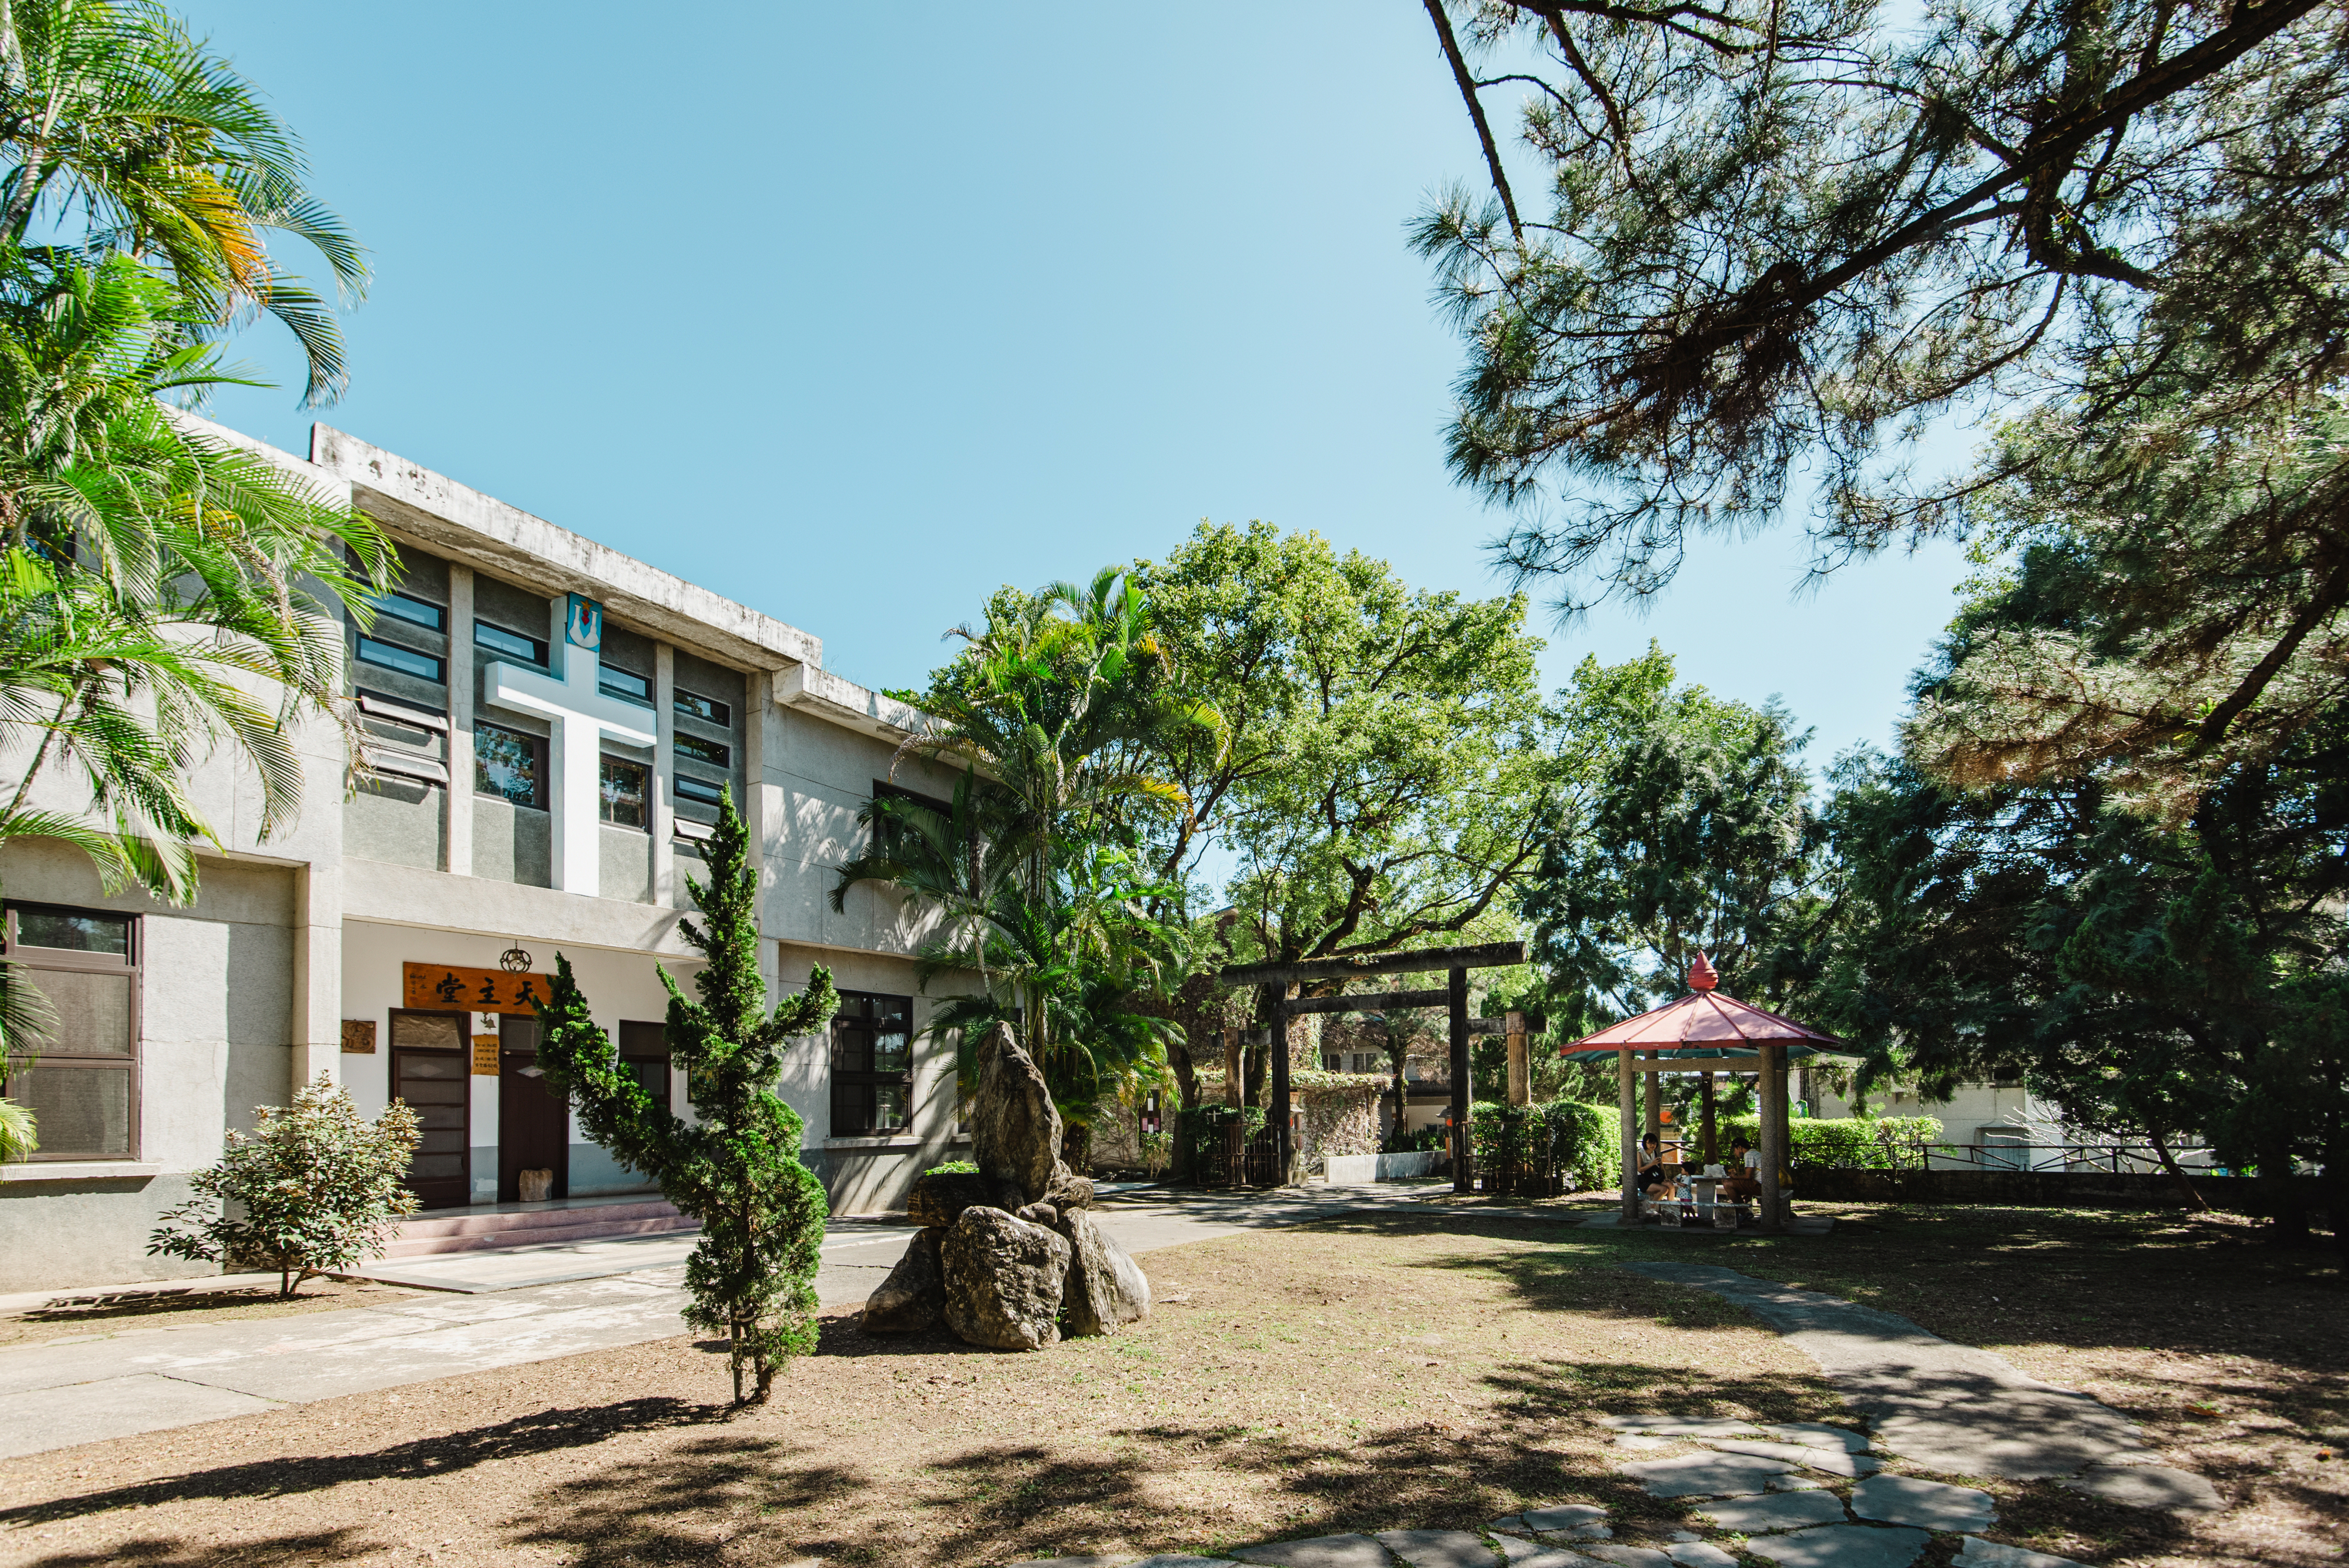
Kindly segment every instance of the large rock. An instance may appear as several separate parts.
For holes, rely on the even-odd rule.
[[[967,1208],[946,1235],[940,1248],[945,1283],[944,1316],[949,1327],[967,1342],[996,1348],[1023,1350],[1041,1348],[1061,1339],[1058,1319],[1072,1251],[1071,1243],[1058,1233],[992,1207]]]
[[[1095,1196],[1093,1183],[1089,1178],[1076,1175],[1063,1164],[1056,1163],[1051,1180],[1042,1201],[1062,1212],[1092,1206]]]
[[[901,1260],[869,1298],[862,1319],[864,1330],[875,1333],[916,1333],[934,1327],[941,1321],[946,1296],[939,1243],[946,1233],[942,1228],[929,1227],[917,1232]]]
[[[978,1045],[979,1082],[970,1115],[975,1161],[983,1176],[999,1184],[999,1192],[1016,1184],[1019,1197],[1009,1208],[1045,1199],[1058,1168],[1062,1123],[1041,1073],[1018,1042],[1009,1024],[999,1024],[988,1031]]]
[[[1071,1244],[1071,1252],[1063,1299],[1071,1336],[1115,1335],[1125,1326],[1147,1316],[1152,1301],[1148,1282],[1136,1263],[1088,1212],[1079,1208],[1062,1214],[1059,1228]]]
[[[908,1196],[906,1206],[908,1219],[918,1226],[942,1228],[951,1226],[965,1209],[974,1206],[996,1206],[996,1184],[976,1171],[926,1174],[917,1178]]]

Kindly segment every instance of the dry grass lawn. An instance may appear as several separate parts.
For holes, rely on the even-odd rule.
[[[1839,1408],[1806,1357],[1715,1298],[1661,1285],[1615,1266],[1638,1256],[1698,1257],[1867,1299],[2007,1353],[2041,1376],[2080,1382],[2147,1419],[2153,1439],[2217,1479],[2233,1506],[2221,1519],[2179,1522],[2095,1502],[2043,1483],[2002,1484],[1999,1537],[2099,1563],[2314,1564],[2340,1560],[2344,1467],[2314,1459],[2310,1429],[2343,1409],[2338,1278],[2261,1264],[2264,1253],[2207,1225],[2165,1240],[2156,1222],[2069,1216],[1961,1230],[1902,1211],[1847,1211],[1854,1223],[1820,1241],[1682,1239],[1576,1231],[1542,1220],[1378,1216],[1235,1236],[1146,1255],[1161,1309],[1132,1334],[1021,1357],[861,1335],[846,1315],[829,1319],[821,1355],[793,1365],[768,1409],[727,1417],[722,1359],[678,1338],[27,1458],[0,1466],[0,1563],[10,1564],[576,1563],[1004,1563],[1034,1556],[1209,1549],[1342,1530],[1474,1524],[1525,1504],[1588,1499],[1616,1511],[1619,1541],[1662,1535],[1691,1511],[1621,1483],[1598,1414],[1662,1409],[1768,1419],[1838,1418]],[[2182,1289],[2219,1306],[2196,1318],[2147,1304]]]

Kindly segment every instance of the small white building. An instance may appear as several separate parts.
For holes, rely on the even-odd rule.
[[[563,954],[624,1057],[684,1111],[683,1082],[667,1066],[657,962],[686,983],[698,962],[677,931],[722,789],[731,789],[762,860],[761,961],[772,998],[804,986],[811,964],[830,965],[843,1005],[829,1034],[802,1042],[779,1089],[806,1120],[805,1159],[845,1212],[889,1207],[957,1139],[953,1052],[913,1040],[930,1011],[909,956],[923,934],[893,892],[861,885],[833,912],[834,868],[860,851],[859,808],[885,789],[945,799],[952,779],[896,754],[914,713],[823,668],[819,638],[321,425],[307,460],[255,448],[377,520],[398,544],[407,573],[367,634],[347,627],[347,676],[376,748],[373,780],[347,800],[335,737],[322,727],[304,740],[307,795],[300,821],[264,841],[256,782],[225,748],[199,769],[196,793],[226,852],[204,849],[200,898],[187,909],[104,892],[85,857],[55,841],[19,841],[0,852],[7,951],[58,1004],[63,1034],[4,1090],[38,1112],[41,1147],[31,1161],[0,1168],[0,1291],[114,1283],[204,1271],[145,1252],[157,1215],[188,1198],[190,1174],[218,1159],[225,1133],[323,1073],[342,1082],[370,1114],[399,1095],[426,1119],[410,1182],[429,1209],[512,1202],[522,1170],[553,1170],[558,1197],[644,1191],[540,1086],[529,1002]],[[43,805],[78,810],[54,769],[36,788]],[[0,781],[21,778],[30,748],[0,759]]]

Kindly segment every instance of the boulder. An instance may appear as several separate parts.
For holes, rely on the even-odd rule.
[[[944,1229],[927,1226],[916,1233],[904,1255],[882,1284],[869,1296],[861,1322],[865,1331],[874,1333],[916,1333],[934,1327],[941,1321],[946,1295],[940,1250]]]
[[[979,1081],[970,1117],[974,1160],[982,1173],[1007,1197],[1009,1187],[1017,1186],[1019,1200],[1005,1206],[1013,1209],[1045,1198],[1059,1165],[1061,1123],[1041,1072],[1018,1042],[1009,1026],[1000,1023],[988,1031],[978,1044]]]
[[[917,1226],[942,1228],[951,1226],[965,1209],[973,1206],[996,1206],[996,1184],[977,1172],[925,1174],[916,1181],[906,1201],[907,1218]]]
[[[1015,1211],[1016,1217],[1029,1222],[1054,1229],[1059,1227],[1060,1212],[1051,1203],[1040,1202],[1027,1204]]]
[[[944,1317],[949,1327],[967,1342],[1000,1349],[1036,1350],[1060,1340],[1058,1322],[1072,1251],[1070,1242],[1054,1232],[989,1206],[967,1208],[945,1236],[940,1249],[945,1284]]]
[[[1057,1164],[1042,1200],[1062,1212],[1092,1206],[1095,1188],[1089,1178],[1076,1175],[1064,1165]]]
[[[1071,1247],[1063,1299],[1071,1336],[1115,1335],[1126,1325],[1148,1316],[1152,1299],[1148,1282],[1136,1263],[1089,1212],[1076,1209],[1062,1215],[1059,1229]]]

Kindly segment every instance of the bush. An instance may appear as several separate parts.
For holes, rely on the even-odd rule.
[[[952,1160],[930,1168],[924,1172],[925,1176],[964,1174],[975,1174],[978,1172],[978,1167],[975,1161],[968,1160]]]
[[[1939,1140],[1944,1126],[1937,1117],[1795,1119],[1788,1122],[1793,1166],[1838,1170],[1922,1168],[1923,1157],[1917,1145]],[[1741,1136],[1758,1145],[1758,1127],[1752,1116],[1722,1121],[1719,1133],[1724,1151],[1731,1138]]]
[[[1565,1179],[1569,1191],[1619,1186],[1621,1176],[1618,1109],[1571,1100],[1558,1100],[1527,1107],[1519,1114],[1502,1102],[1480,1101],[1473,1107],[1472,1139],[1478,1169],[1486,1170],[1500,1162],[1533,1167]]]
[[[420,1133],[418,1115],[397,1100],[372,1123],[363,1120],[349,1096],[325,1076],[297,1092],[292,1108],[259,1107],[259,1130],[250,1137],[231,1130],[222,1161],[191,1179],[198,1197],[161,1215],[164,1223],[151,1233],[148,1253],[224,1264],[231,1269],[266,1269],[280,1273],[280,1297],[292,1297],[308,1278],[354,1266],[383,1252],[397,1217],[416,1212],[418,1201],[402,1185]],[[232,1218],[227,1204],[243,1212]]]

